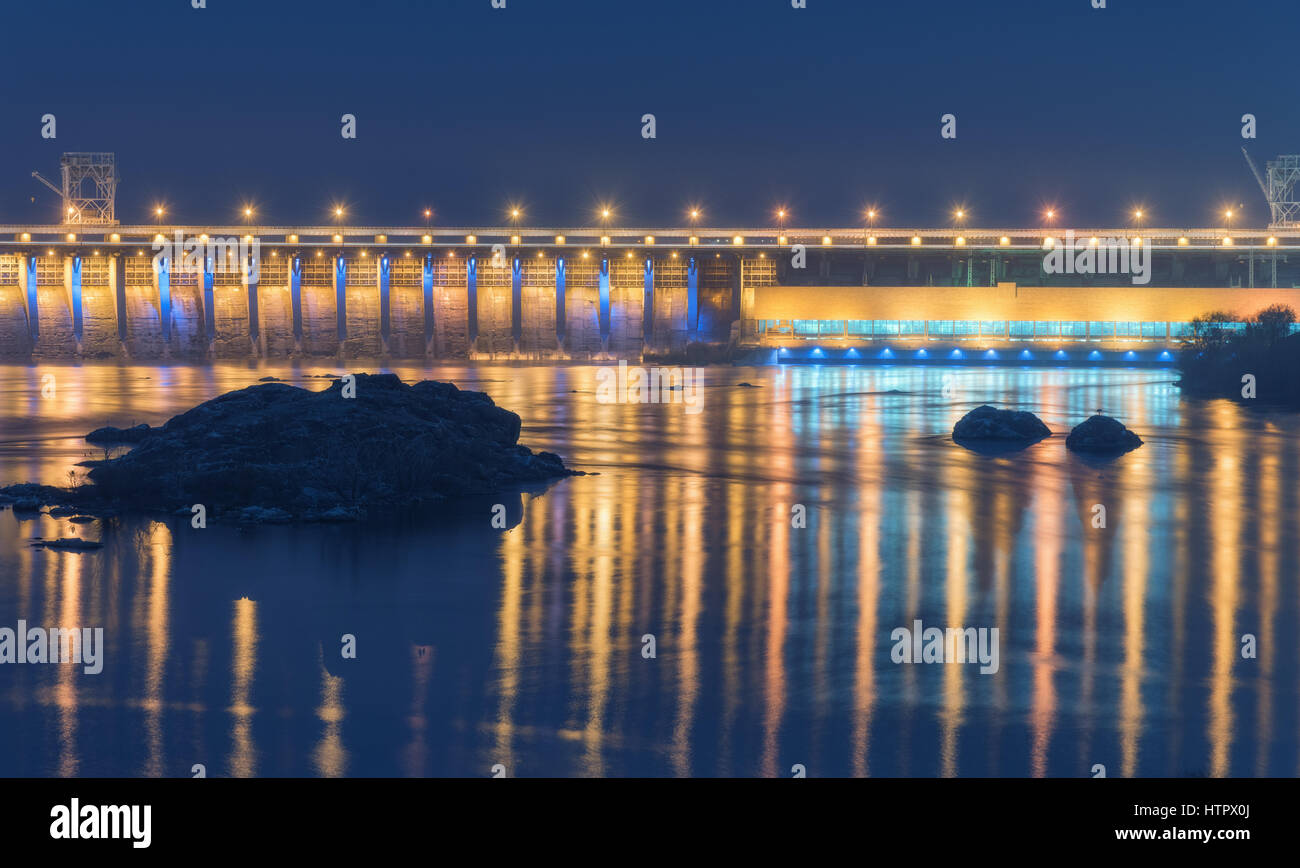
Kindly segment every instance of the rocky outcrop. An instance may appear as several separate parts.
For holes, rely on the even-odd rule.
[[[407,507],[434,500],[517,489],[572,475],[558,456],[519,445],[520,417],[495,405],[487,394],[460,390],[453,384],[427,381],[408,386],[392,374],[358,375],[345,395],[342,379],[319,393],[281,383],[260,384],[222,395],[175,417],[159,427],[126,429],[133,436],[141,429],[137,446],[124,455],[90,463],[89,484],[66,490],[31,485],[6,488],[17,504],[37,498],[94,514],[105,508],[185,513],[201,503],[209,519],[259,523],[291,521],[347,521],[374,511]]]
[[[147,424],[141,424],[125,429],[108,426],[93,431],[86,435],[85,439],[88,443],[109,445],[118,444],[131,444],[140,442],[154,430]]]
[[[1066,447],[1072,451],[1093,455],[1120,455],[1144,445],[1142,439],[1114,418],[1102,415],[1094,415],[1071,431],[1066,440]]]
[[[975,444],[989,444],[1001,446],[1026,446],[1051,436],[1051,431],[1039,418],[1030,412],[998,409],[988,405],[983,405],[969,412],[956,423],[953,430],[953,440],[964,445]]]

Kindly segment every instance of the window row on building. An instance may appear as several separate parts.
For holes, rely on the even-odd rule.
[[[953,340],[987,338],[1010,340],[1059,339],[1076,340],[1105,339],[1162,341],[1191,339],[1194,325],[1188,322],[1037,321],[885,320],[762,320],[758,323],[760,333],[798,338],[839,338],[858,339],[877,338],[914,339],[937,338]],[[1243,330],[1245,323],[1220,323],[1224,329]],[[1294,326],[1293,331],[1300,331],[1300,326]]]

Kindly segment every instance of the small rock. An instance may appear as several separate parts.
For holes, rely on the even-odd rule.
[[[1096,455],[1120,455],[1144,445],[1142,439],[1114,418],[1102,415],[1094,415],[1071,431],[1066,440],[1066,447],[1072,451]]]
[[[984,405],[969,412],[956,423],[953,430],[953,439],[958,442],[967,441],[992,441],[1002,443],[1022,443],[1026,445],[1051,436],[1051,430],[1037,417],[1030,412],[998,409],[988,405]]]
[[[64,506],[54,506],[47,513],[52,517],[58,518],[72,516],[77,514],[79,510]]]

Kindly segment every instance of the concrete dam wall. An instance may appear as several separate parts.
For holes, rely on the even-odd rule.
[[[720,255],[519,255],[509,259],[441,254],[390,256],[365,252],[340,256],[318,253],[300,256],[272,254],[258,261],[184,270],[149,255],[0,254],[0,358],[12,360],[45,359],[216,360],[264,357],[379,358],[493,358],[497,359],[640,358],[644,353],[678,350],[693,342],[725,343],[733,338],[733,324],[742,319],[742,286],[775,284],[776,268],[766,256]]]

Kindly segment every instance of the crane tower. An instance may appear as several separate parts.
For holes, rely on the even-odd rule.
[[[1300,180],[1300,155],[1283,155],[1267,162],[1267,175],[1262,175],[1247,151],[1243,146],[1243,153],[1269,205],[1270,211],[1270,228],[1300,228],[1300,202],[1297,198],[1297,184]]]
[[[62,189],[36,172],[31,175],[63,198],[60,223],[68,224],[118,225],[115,215],[115,201],[118,179],[115,154],[100,152],[75,152],[63,154],[61,159]]]

